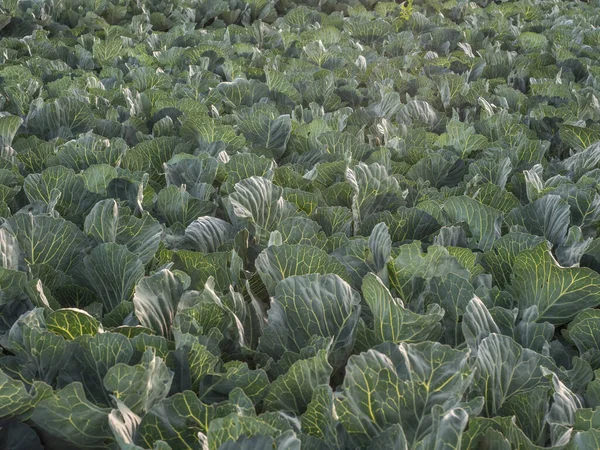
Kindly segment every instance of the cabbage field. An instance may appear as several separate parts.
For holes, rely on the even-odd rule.
[[[532,0],[408,0],[404,3],[361,0],[0,0],[0,449],[15,450],[469,450],[600,449],[600,1]]]

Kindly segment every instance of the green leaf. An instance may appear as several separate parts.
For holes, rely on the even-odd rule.
[[[242,78],[237,78],[230,82],[222,82],[215,88],[222,96],[224,101],[230,108],[235,109],[242,105],[247,106],[251,106],[256,103],[261,99],[269,96],[269,87],[258,80],[253,79],[249,80]]]
[[[95,119],[89,105],[74,97],[66,96],[44,104],[38,108],[31,108],[27,117],[27,127],[29,131],[39,136],[43,136],[46,138],[54,138],[60,135],[61,129],[67,130],[72,136],[78,133],[82,133],[91,130]]]
[[[372,255],[374,268],[378,273],[385,268],[391,255],[392,241],[386,223],[380,223],[374,227],[369,238],[368,244]]]
[[[411,343],[429,340],[438,336],[441,331],[440,322],[445,313],[437,304],[430,307],[425,315],[420,315],[405,308],[401,300],[393,297],[380,278],[370,272],[364,279],[362,285],[363,296],[373,316],[373,325],[368,329],[370,337],[369,341],[371,347],[384,342],[398,343],[403,342]]]
[[[46,319],[46,325],[49,330],[66,338],[72,340],[80,336],[87,334],[92,336],[103,331],[99,321],[88,313],[79,309],[68,308],[56,310],[50,313]]]
[[[569,206],[567,202],[557,195],[547,195],[527,205],[515,210],[506,217],[506,222],[510,225],[521,225],[534,235],[543,236],[555,245],[559,245],[565,242],[571,218]]]
[[[326,237],[321,228],[315,221],[304,217],[292,217],[282,221],[278,229],[282,236],[283,242],[289,245],[305,245],[323,248],[325,244]]]
[[[190,389],[197,391],[203,378],[216,372],[218,364],[220,363],[219,358],[211,353],[205,346],[195,342],[189,343],[178,336],[180,341],[175,351],[170,353],[167,361],[170,367],[174,369],[175,373],[175,377],[174,382],[179,390]],[[193,341],[193,337],[189,333],[186,337]]]
[[[566,334],[569,340],[575,344],[581,354],[582,354],[591,349],[600,350],[600,311],[595,309],[586,309],[577,314],[568,325]]]
[[[298,275],[321,274],[335,274],[344,280],[349,281],[349,276],[345,266],[335,258],[329,255],[324,251],[312,246],[304,245],[291,245],[283,244],[281,245],[267,247],[257,258],[255,263],[258,274],[271,295],[275,294],[277,286],[281,281],[289,277]]]
[[[206,433],[208,429],[208,424],[216,414],[216,407],[212,405],[206,405],[201,402],[193,391],[185,391],[176,394],[159,402],[149,412],[144,415],[136,433],[135,442],[139,445],[143,445],[147,448],[151,448],[156,440],[162,440],[174,448],[195,448],[200,449],[201,447],[198,442],[198,432]]]
[[[417,297],[419,293],[415,288],[416,280],[421,278],[427,281],[434,277],[442,277],[449,273],[454,273],[467,279],[470,279],[470,272],[464,268],[455,257],[450,254],[446,248],[435,245],[428,247],[427,253],[422,252],[420,242],[416,241],[415,242],[401,246],[394,261],[389,264],[390,280],[391,285],[404,300],[408,302]]]
[[[217,290],[222,291],[226,291],[232,283],[231,275],[229,268],[231,253],[227,252],[220,252],[205,254],[194,251],[181,250],[176,252],[172,255],[173,267],[174,270],[180,270],[190,276],[190,289],[202,289],[210,277],[214,277]]]
[[[114,198],[97,202],[85,219],[84,232],[98,243],[113,243],[125,245],[129,251],[138,257],[141,262],[145,264],[149,262],[158,249],[162,233],[162,229],[157,221],[144,211],[140,219],[131,215],[128,209],[119,207]]]
[[[237,133],[233,126],[224,124],[219,120],[212,119],[206,115],[197,113],[190,115],[183,121],[180,134],[183,139],[196,142],[204,146],[220,142],[225,143],[228,148],[233,149],[239,149],[244,147],[246,143],[245,138]],[[168,161],[170,156],[163,161]]]
[[[480,159],[469,165],[469,174],[471,175],[480,182],[486,182],[502,189],[505,189],[508,179],[512,172],[512,165],[509,157],[505,157],[498,160],[490,159]]]
[[[14,234],[6,228],[0,228],[0,267],[11,270],[26,271],[25,256]]]
[[[113,437],[108,424],[108,416],[111,409],[99,408],[87,400],[82,385],[76,382],[67,386],[38,404],[31,417],[31,421],[42,430],[79,448],[92,449],[101,449],[112,443]]]
[[[19,128],[23,122],[23,119],[17,116],[11,115],[2,115],[0,118],[0,149],[7,149],[11,147],[14,138]]]
[[[22,315],[11,328],[6,339],[6,346],[18,359],[21,364],[26,367],[40,379],[50,385],[54,385],[59,373],[69,359],[71,351],[65,338],[47,330],[43,316],[44,312],[43,308],[36,308]]]
[[[28,175],[24,182],[24,190],[28,198],[31,203],[38,202],[48,205],[53,205],[60,214],[66,219],[79,225],[83,223],[83,219],[92,208],[94,204],[102,198],[99,194],[90,191],[86,188],[84,176],[76,174],[74,170],[61,166],[55,166],[47,169],[40,173],[32,174]],[[56,198],[56,192],[60,192],[60,196]]]
[[[110,368],[119,363],[129,364],[133,354],[133,348],[129,338],[121,334],[112,332],[106,332],[93,335],[83,335],[75,340],[69,352],[70,359],[69,364],[64,367],[61,373],[61,381],[65,383],[72,382],[81,382],[86,393],[97,404],[110,404],[110,398],[103,384],[103,380]]]
[[[271,385],[268,394],[264,400],[264,404],[267,411],[281,411],[301,415],[306,411],[316,389],[320,386],[328,386],[333,368],[327,363],[328,355],[326,351],[320,350],[316,356],[295,362],[290,368],[287,373],[278,377]]]
[[[486,137],[480,134],[476,134],[475,127],[466,123],[462,122],[455,117],[446,124],[446,134],[441,135],[438,142],[442,147],[446,145],[452,146],[457,152],[459,156],[463,159],[467,158],[473,153],[486,148],[488,141]]]
[[[242,180],[235,185],[235,191],[226,199],[230,205],[229,216],[234,226],[238,229],[248,228],[260,244],[266,244],[270,232],[276,229],[282,220],[297,215],[296,205],[282,199],[282,189],[263,177],[253,176]]]
[[[35,431],[27,424],[14,420],[0,420],[0,447],[13,450],[44,450],[39,438]]]
[[[555,261],[548,249],[547,244],[543,243],[530,250],[524,250],[516,256],[513,268],[513,280],[509,288],[522,312],[530,306],[537,306],[539,314],[537,322],[547,321],[555,325],[567,323],[582,310],[600,305],[600,275],[596,272],[586,268],[562,268]]]
[[[268,87],[271,92],[276,92],[284,95],[297,104],[302,102],[302,96],[289,80],[286,78],[285,74],[278,71],[278,70],[267,67],[265,67],[264,70],[266,78],[266,82]]]
[[[137,283],[144,277],[144,267],[141,261],[123,245],[108,243],[96,246],[84,259],[81,273],[82,281],[93,289],[102,302],[105,312],[111,311],[124,301],[130,301]]]
[[[364,236],[369,235],[376,224],[382,222],[386,224],[389,230],[390,235],[393,243],[402,243],[408,240],[425,240],[439,229],[440,225],[432,216],[425,212],[415,208],[409,208],[402,206],[393,214],[389,211],[385,211],[378,213],[372,215],[363,220],[360,234]]]
[[[241,111],[236,114],[238,122],[238,126],[240,130],[249,142],[253,143],[255,147],[266,149],[276,158],[281,157],[285,152],[292,129],[292,123],[289,115],[283,115],[275,116],[266,111],[254,107],[247,111]]]
[[[133,442],[135,433],[141,421],[140,417],[131,411],[124,403],[119,400],[115,400],[117,408],[113,409],[112,410],[109,415],[108,422],[117,444],[120,448],[131,448],[131,450],[138,450],[139,447],[134,446]]]
[[[487,415],[494,416],[510,398],[516,395],[546,383],[539,365],[547,362],[543,356],[529,349],[523,348],[509,337],[494,333],[483,339],[479,346],[475,364],[477,371],[473,382],[484,396],[485,400],[485,410]],[[503,364],[497,364],[500,360]]]
[[[261,369],[252,370],[248,368],[248,364],[240,361],[231,361],[223,365],[227,372],[211,374],[205,376],[200,385],[200,398],[209,403],[224,401],[232,390],[238,387],[242,389],[244,393],[255,405],[267,395],[269,384],[269,380],[265,371]]]
[[[159,334],[167,338],[171,338],[172,334],[172,325],[179,301],[184,290],[189,286],[190,280],[188,276],[180,272],[172,272],[166,269],[164,269],[154,274],[141,279],[135,288],[133,299],[135,314],[142,325],[153,330]]]
[[[38,381],[34,382],[31,388],[27,389],[25,384],[21,381],[12,378],[0,369],[0,389],[2,393],[0,397],[0,419],[18,418],[23,420],[28,418],[31,413],[38,403],[44,399],[52,395],[52,388],[43,382]]]
[[[312,393],[312,398],[301,418],[302,431],[312,437],[318,439],[330,448],[339,448],[342,444],[338,435],[337,427],[338,421],[336,413],[333,391],[329,385],[321,385],[315,387]]]
[[[46,264],[58,270],[65,272],[77,264],[82,251],[89,246],[86,237],[76,225],[63,219],[42,215],[36,216],[29,214],[18,214],[6,220],[5,228],[8,225],[12,231],[13,230],[19,244],[25,255],[25,259],[28,264]]]
[[[520,232],[512,232],[503,236],[496,241],[490,251],[484,253],[484,264],[488,270],[492,275],[494,282],[503,287],[510,283],[516,257],[523,251],[532,249],[544,242],[543,238]]]
[[[360,227],[362,220],[364,220],[372,214],[385,209],[389,209],[393,210],[398,207],[404,205],[404,198],[405,194],[401,190],[397,179],[388,175],[387,169],[383,166],[377,163],[368,165],[360,163],[352,169],[347,169],[346,174],[346,178],[353,191],[352,207],[356,230]]]
[[[481,186],[477,186],[477,191],[472,195],[475,199],[483,204],[488,206],[505,214],[509,213],[514,209],[521,206],[521,204],[516,196],[494,184],[488,183]]]
[[[481,446],[491,446],[491,448],[506,450],[515,448],[532,449],[536,450],[548,447],[536,447],[517,425],[515,417],[497,417],[493,418],[475,417],[469,421],[469,427],[463,435],[462,445],[462,449],[477,448]]]
[[[210,216],[204,216],[197,219],[187,226],[185,233],[185,242],[186,246],[195,251],[205,253],[209,253],[216,252],[220,246],[234,237],[233,227],[230,223],[218,218]]]
[[[337,408],[340,421],[357,446],[368,446],[373,438],[391,425],[400,424],[411,446],[423,438],[431,431],[433,424],[432,409],[439,404],[444,412],[460,406],[462,397],[470,385],[470,369],[467,363],[468,352],[451,349],[438,343],[427,342],[419,344],[401,344],[397,346],[386,344],[350,358],[346,367],[346,375],[342,384],[343,389],[338,398]]]
[[[243,436],[269,436],[274,437],[281,433],[275,428],[258,418],[243,416],[236,414],[231,414],[223,418],[219,418],[215,419],[210,423],[207,435],[208,439],[208,446],[209,450],[217,450],[225,443],[229,441],[236,441]]]
[[[184,184],[190,190],[195,186],[205,183],[210,184],[214,182],[217,173],[218,163],[216,159],[211,157],[206,157],[206,154],[202,154],[198,158],[184,153],[179,153],[169,160],[164,167],[167,186],[173,185],[179,187]]]
[[[163,165],[170,160],[179,141],[178,137],[168,136],[163,137],[159,137],[141,142],[126,152],[122,160],[122,167],[132,172],[145,172],[150,175],[150,179],[156,182],[160,185],[164,185],[164,169]]]
[[[435,405],[432,410],[433,419],[432,432],[422,441],[415,446],[415,449],[422,450],[431,448],[436,450],[447,449],[457,449],[461,443],[462,434],[467,425],[469,417],[468,412],[461,408],[455,408],[445,412],[441,405]]]
[[[293,276],[285,279],[278,284],[268,315],[268,322],[259,341],[259,349],[278,360],[287,352],[298,353],[309,344],[315,336],[333,339],[329,361],[335,369],[342,366],[353,348],[360,309],[360,295],[338,276],[333,274],[324,275],[313,274],[301,276]]]
[[[226,173],[226,178],[220,190],[225,194],[233,192],[235,186],[239,181],[256,176],[257,177],[263,177],[270,180],[272,179],[275,165],[273,160],[253,153],[236,153],[230,157],[229,161],[224,166]]]
[[[434,153],[428,153],[408,170],[406,175],[408,179],[415,181],[421,180],[429,182],[432,187],[439,188],[446,186],[451,187],[456,186],[462,179],[466,170],[465,163],[453,153],[447,150],[439,150]]]
[[[475,294],[475,289],[468,279],[456,274],[450,273],[443,277],[436,277],[432,278],[424,295],[425,299],[424,303],[430,307],[440,306],[445,312],[444,318],[442,323],[445,329],[445,342],[453,346],[459,345],[462,341],[462,335],[460,323],[468,304],[473,298]]]
[[[559,127],[559,135],[563,142],[571,148],[577,151],[581,151],[600,140],[600,132],[596,127],[596,129],[565,124],[561,124]]]
[[[162,359],[156,356],[154,349],[150,348],[143,355],[140,364],[130,366],[122,363],[112,366],[108,371],[103,381],[106,389],[111,392],[133,412],[137,414],[142,414],[147,412],[168,395],[171,384],[172,374]]]
[[[126,143],[122,138],[105,139],[101,136],[96,135],[89,132],[73,140],[68,141],[56,149],[56,155],[62,166],[78,171],[91,169],[88,173],[88,177],[83,178],[89,181],[89,175],[94,174],[97,176],[101,174],[107,175],[110,171],[105,169],[108,167],[115,169],[111,166],[118,166],[123,156],[128,148]],[[93,192],[99,192],[96,190],[89,189]]]
[[[179,226],[186,227],[199,217],[212,214],[216,210],[216,205],[210,201],[192,197],[183,187],[179,188],[175,186],[171,185],[159,192],[155,208],[157,215],[165,221],[169,227],[178,224]]]
[[[371,444],[368,448],[370,450],[376,450],[384,448],[392,448],[400,450],[408,450],[408,444],[404,433],[401,426],[398,424],[393,424],[372,439]]]
[[[444,210],[449,217],[451,222],[456,223],[465,221],[467,223],[475,241],[475,246],[484,251],[488,250],[493,246],[494,241],[500,237],[500,229],[502,216],[501,212],[484,205],[476,200],[466,196],[450,197],[444,204]]]

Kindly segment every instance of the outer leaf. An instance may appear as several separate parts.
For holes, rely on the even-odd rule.
[[[493,333],[500,334],[500,330],[483,302],[476,296],[468,303],[461,326],[464,337],[469,348],[476,352],[482,340]]]
[[[386,448],[392,448],[400,450],[407,450],[409,449],[404,432],[399,424],[394,424],[376,436],[371,442],[371,445],[367,448],[370,450],[376,450]]]
[[[223,96],[225,101],[233,108],[239,107],[240,105],[251,106],[259,101],[262,97],[268,97],[269,93],[269,87],[263,83],[255,79],[249,80],[242,78],[237,78],[231,82],[224,82],[219,84],[216,89]]]
[[[401,246],[394,261],[389,266],[391,284],[405,301],[410,301],[413,297],[417,297],[419,293],[415,288],[414,284],[420,278],[427,280],[437,277],[442,277],[449,273],[453,273],[468,279],[470,278],[470,272],[463,267],[455,257],[451,255],[446,248],[438,246],[429,246],[427,253],[423,253],[421,249],[421,245],[419,241]]]
[[[55,333],[63,336],[67,339],[74,339],[85,334],[92,335],[96,335],[102,328],[99,321],[85,311],[78,309],[67,308],[51,312],[46,319],[46,325],[49,330]]]
[[[293,364],[285,375],[280,376],[272,383],[268,394],[264,401],[266,409],[272,411],[280,411],[292,413],[298,415],[303,414],[306,410],[311,400],[316,389],[320,386],[328,386],[333,368],[327,362],[328,355],[326,351],[320,350],[317,355],[311,358],[300,360]]]
[[[415,208],[400,207],[395,214],[386,211],[372,215],[363,220],[362,226],[360,234],[365,236],[371,234],[370,230],[377,223],[384,222],[387,226],[393,242],[402,242],[408,240],[423,240],[430,236],[440,228],[440,224],[430,215],[425,212]]]
[[[569,324],[567,330],[567,335],[570,341],[574,342],[581,354],[593,349],[600,350],[600,311],[596,309],[586,309],[575,316],[575,317]]]
[[[472,234],[476,241],[476,246],[482,250],[489,250],[496,239],[500,237],[501,212],[482,204],[477,201],[465,196],[450,197],[444,204],[444,209],[449,216],[451,221],[455,223],[463,221],[468,224]]]
[[[232,361],[225,364],[226,373],[217,373],[205,376],[200,388],[200,398],[207,402],[212,403],[225,400],[231,391],[238,387],[242,389],[245,395],[255,404],[262,400],[267,394],[269,384],[269,380],[265,371],[261,369],[254,370],[250,370],[247,363],[243,363],[240,361]]]
[[[333,338],[330,357],[330,361],[335,369],[341,367],[352,350],[360,311],[360,296],[346,282],[336,275],[311,275],[289,277],[279,284],[268,315],[268,323],[260,339],[259,348],[278,360],[287,351],[298,353],[309,343],[314,336]]]
[[[494,282],[503,287],[509,284],[513,271],[515,259],[522,251],[532,249],[544,242],[543,238],[524,233],[516,232],[512,232],[503,236],[495,242],[491,250],[484,254],[484,264],[493,277]]]
[[[444,311],[437,305],[429,309],[426,315],[419,315],[405,308],[400,299],[393,298],[390,292],[383,284],[380,278],[371,273],[364,278],[362,286],[363,296],[373,316],[372,345],[388,342],[396,343],[405,342],[421,342],[437,335],[441,330],[440,321],[444,315]]]
[[[134,288],[144,275],[144,267],[141,261],[123,245],[110,243],[97,245],[89,255],[84,257],[82,275],[87,284],[91,286],[102,301],[106,312],[111,311],[124,301],[130,301],[133,294]]]
[[[433,409],[433,418],[432,433],[425,439],[417,444],[414,448],[419,450],[424,449],[442,450],[451,449],[456,449],[460,447],[463,432],[467,425],[469,417],[468,412],[461,408],[455,408],[445,412],[443,407],[439,405],[435,405]]]
[[[168,226],[172,226],[176,224],[186,227],[199,217],[212,214],[216,208],[215,204],[209,201],[192,197],[184,188],[178,188],[172,185],[159,192],[156,205],[157,214],[164,219]]]
[[[161,358],[155,356],[155,349],[148,349],[144,354],[140,364],[133,366],[118,364],[109,369],[104,379],[104,385],[107,390],[114,393],[116,397],[135,413],[141,414],[147,412],[157,403],[166,397],[170,389],[172,377],[171,373]]]
[[[147,213],[143,211],[141,219],[130,214],[126,208],[119,208],[115,199],[107,199],[96,204],[85,220],[84,231],[98,243],[115,243],[124,245],[145,264],[151,260],[159,246],[162,230],[158,222]]]
[[[119,363],[130,363],[133,353],[133,348],[130,340],[124,335],[117,333],[99,333],[94,336],[84,335],[76,339],[74,344],[71,348],[69,364],[65,366],[61,372],[61,382],[65,383],[76,382],[82,382],[86,394],[98,404],[110,404],[110,398],[103,384],[103,380],[110,368]]]
[[[348,272],[344,266],[335,258],[329,255],[324,251],[314,247],[306,245],[291,245],[283,244],[276,246],[271,246],[267,248],[260,254],[256,260],[256,265],[257,271],[270,294],[274,295],[278,284],[283,280],[289,277],[298,275],[319,274],[335,274],[347,281],[349,280]]]
[[[30,214],[19,214],[8,219],[7,223],[14,232],[28,264],[46,264],[58,270],[66,272],[76,264],[82,250],[87,247],[87,240],[84,234],[78,229],[76,225],[63,219],[56,218],[49,216],[34,216]]]
[[[11,147],[13,139],[22,123],[23,123],[23,119],[17,116],[9,115],[2,115],[0,118],[0,149],[6,149]]]
[[[350,358],[346,370],[342,392],[338,398],[338,413],[342,424],[358,445],[366,446],[377,435],[391,425],[398,424],[402,426],[408,442],[412,445],[420,440],[430,431],[433,424],[431,413],[433,407],[440,404],[445,412],[459,405],[462,397],[471,382],[470,369],[467,364],[468,352],[462,352],[437,343],[428,342],[420,344],[401,344],[397,347],[387,343],[378,347],[383,353],[375,349]]]
[[[44,450],[39,438],[35,431],[31,427],[24,423],[16,420],[0,420],[0,448],[4,448],[14,450]]]
[[[43,382],[35,381],[29,392],[23,382],[13,379],[0,369],[0,391],[3,393],[0,397],[0,419],[9,419],[14,417],[24,419],[29,416],[37,404],[42,400],[52,395],[52,388]]]
[[[541,355],[528,349],[524,349],[509,337],[497,334],[492,334],[482,340],[478,350],[476,362],[477,370],[474,381],[484,395],[486,401],[485,408],[488,415],[493,416],[509,398],[522,392],[530,390],[545,382],[540,366],[546,361]],[[502,360],[502,364],[497,363]]]
[[[198,185],[204,183],[212,184],[216,176],[218,164],[217,160],[211,157],[196,157],[186,154],[178,154],[164,165],[167,186],[172,185],[179,187],[185,184],[189,190]]]
[[[135,434],[141,421],[140,417],[131,411],[124,403],[119,400],[116,400],[117,408],[112,410],[109,415],[108,422],[116,441],[120,448],[129,448],[137,450],[133,443]]]
[[[0,267],[7,269],[23,271],[26,271],[25,256],[14,234],[5,228],[0,228]]]
[[[404,194],[400,189],[398,182],[395,177],[389,176],[385,167],[377,163],[369,165],[361,163],[352,170],[348,169],[346,173],[346,179],[350,184],[354,192],[352,208],[357,229],[363,221],[370,215],[385,209],[394,209],[404,204]]]
[[[216,407],[202,404],[192,391],[183,391],[163,400],[153,407],[148,413],[144,415],[138,429],[135,440],[137,444],[150,448],[158,440],[162,440],[174,448],[186,448],[201,449],[198,439],[198,432],[207,433],[208,425],[216,413]]]
[[[47,331],[43,316],[45,311],[41,308],[37,308],[22,315],[11,328],[6,339],[7,347],[18,359],[24,366],[29,366],[30,371],[39,379],[53,386],[60,371],[68,361],[70,352],[67,341],[63,337]]]
[[[331,448],[336,448],[341,445],[336,428],[338,423],[335,406],[333,392],[330,386],[326,385],[322,385],[314,388],[311,400],[307,407],[306,412],[301,416],[302,431],[326,444]]]
[[[211,253],[217,251],[218,247],[222,244],[233,238],[233,228],[230,223],[212,216],[200,217],[191,223],[185,230],[185,241],[187,246],[196,251],[204,253]]]
[[[508,215],[506,219],[507,223],[511,225],[522,225],[531,233],[539,236],[543,236],[555,245],[559,245],[564,243],[566,239],[570,220],[570,209],[567,202],[557,195],[547,195],[531,203],[524,206]]]
[[[569,322],[577,313],[587,308],[600,306],[600,275],[596,272],[586,268],[563,268],[558,265],[548,250],[547,246],[544,242],[533,249],[521,252],[516,258],[514,264],[514,278],[510,288],[521,311],[531,306],[537,306],[539,313],[538,322],[545,321],[558,325]]]
[[[217,450],[226,442],[231,441],[235,441],[242,436],[275,436],[280,433],[277,429],[257,418],[253,417],[247,417],[236,414],[231,414],[223,418],[215,419],[210,423],[208,434],[209,450]]]
[[[140,320],[141,324],[168,338],[172,336],[172,332],[171,328],[179,300],[183,292],[189,285],[190,279],[184,274],[180,272],[174,272],[164,269],[151,276],[142,278],[135,288],[133,299],[136,317]]]
[[[251,226],[250,231],[255,235],[259,242],[265,244],[268,240],[268,233],[276,229],[280,222],[285,219],[296,215],[297,208],[291,203],[283,200],[281,189],[265,178],[253,176],[238,182],[235,186],[235,191],[227,198],[231,207],[230,217],[233,224],[240,228]]]
[[[108,424],[109,409],[99,408],[86,399],[82,385],[78,383],[72,383],[54,394],[53,396],[39,403],[31,417],[32,422],[38,427],[51,435],[62,439],[78,448],[95,449],[103,449],[114,440]]]
[[[52,205],[54,201],[55,192],[60,192],[60,196],[56,199],[54,207],[64,218],[79,225],[83,222],[83,218],[90,211],[94,204],[102,198],[99,194],[87,190],[84,179],[81,175],[77,174],[71,169],[61,166],[54,166],[45,170],[39,174],[31,174],[24,180],[24,189],[28,198],[31,203],[38,202],[48,205]]]

